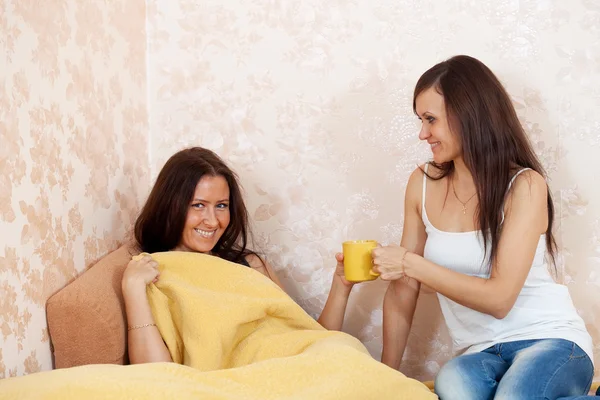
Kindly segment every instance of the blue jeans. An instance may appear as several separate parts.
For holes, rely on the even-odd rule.
[[[594,370],[591,360],[585,352],[573,342],[561,339],[544,339],[509,342],[497,344],[481,352],[460,356],[451,360],[442,367],[435,381],[435,390],[441,400],[482,400],[486,399],[537,400],[576,399],[588,392],[592,382]]]

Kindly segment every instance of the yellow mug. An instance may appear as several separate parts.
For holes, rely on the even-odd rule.
[[[344,274],[347,281],[354,282],[358,282],[374,280],[380,275],[370,272],[373,266],[371,252],[373,249],[377,247],[377,241],[373,240],[358,240],[356,241],[349,241],[343,242],[344,268]]]

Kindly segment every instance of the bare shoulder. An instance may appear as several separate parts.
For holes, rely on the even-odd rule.
[[[546,201],[548,190],[546,179],[539,173],[533,170],[528,170],[519,174],[515,179],[511,188],[509,195],[512,199],[512,201],[525,201],[529,202]]]
[[[262,258],[255,254],[250,254],[246,256],[246,260],[250,266],[252,268],[256,270],[266,276],[270,279],[282,289],[285,290],[282,284],[277,275],[271,266],[266,259]]]
[[[426,170],[429,179],[438,180],[442,177],[443,172],[441,169],[437,168],[435,164],[431,163],[426,163],[418,166],[411,174],[409,180],[409,184],[413,184],[413,185],[421,187],[421,183]]]
[[[266,268],[265,264],[267,263],[262,258],[255,254],[252,253],[247,255],[246,254],[245,258],[251,268],[261,270]]]
[[[409,192],[420,192],[422,185],[424,175],[425,165],[424,164],[417,167],[411,174],[408,181],[406,191]],[[429,169],[428,172],[429,174]]]
[[[538,172],[532,170],[528,170],[519,174],[514,181],[507,196],[505,207],[507,226],[526,224],[530,229],[534,226],[538,228],[540,233],[546,232],[548,224],[548,189],[545,178]]]
[[[413,182],[418,181],[417,182],[423,179],[425,167],[425,164],[423,164],[414,169],[409,178],[409,185]]]
[[[430,163],[426,164],[423,164],[417,167],[411,174],[407,184],[406,193],[406,197],[420,203],[422,194],[423,184],[426,166],[427,166],[427,175],[437,180],[441,175],[442,171],[438,169],[435,165]],[[429,178],[425,178],[428,179],[428,184],[433,182],[438,183]]]

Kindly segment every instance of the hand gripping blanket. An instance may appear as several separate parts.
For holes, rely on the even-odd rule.
[[[186,252],[164,252],[151,255],[159,263],[160,281],[148,286],[147,295],[159,330],[175,363],[158,363],[127,366],[95,365],[45,372],[0,381],[0,399],[24,398],[41,399],[217,399],[229,400],[252,399],[437,399],[426,386],[374,360],[360,341],[345,333],[325,330],[271,280],[255,270],[208,255]]]

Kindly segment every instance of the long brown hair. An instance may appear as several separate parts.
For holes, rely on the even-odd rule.
[[[135,223],[134,236],[141,251],[152,253],[172,250],[180,243],[188,211],[197,185],[203,176],[221,176],[227,181],[230,193],[230,223],[211,252],[224,259],[235,262],[241,262],[246,255],[257,254],[246,248],[249,234],[247,209],[244,203],[237,176],[218,155],[211,151],[200,147],[192,147],[178,152],[169,159],[160,172],[148,198],[140,214]]]
[[[531,145],[505,89],[490,69],[478,60],[470,56],[458,55],[435,65],[424,73],[417,82],[413,98],[413,110],[416,114],[416,100],[419,94],[430,88],[435,88],[438,93],[443,96],[450,129],[461,141],[464,161],[474,179],[479,204],[477,212],[478,226],[482,233],[485,249],[490,242],[490,260],[494,260],[497,254],[499,238],[501,233],[503,209],[508,186],[514,172],[514,167],[529,168],[545,176],[545,172]],[[555,265],[556,244],[552,231],[554,216],[554,208],[551,194],[548,189],[547,201],[548,211],[548,225],[546,233],[546,245],[551,261]],[[441,173],[437,176],[427,174],[428,178],[436,180],[452,175],[455,164],[451,161],[440,164],[432,163]]]

